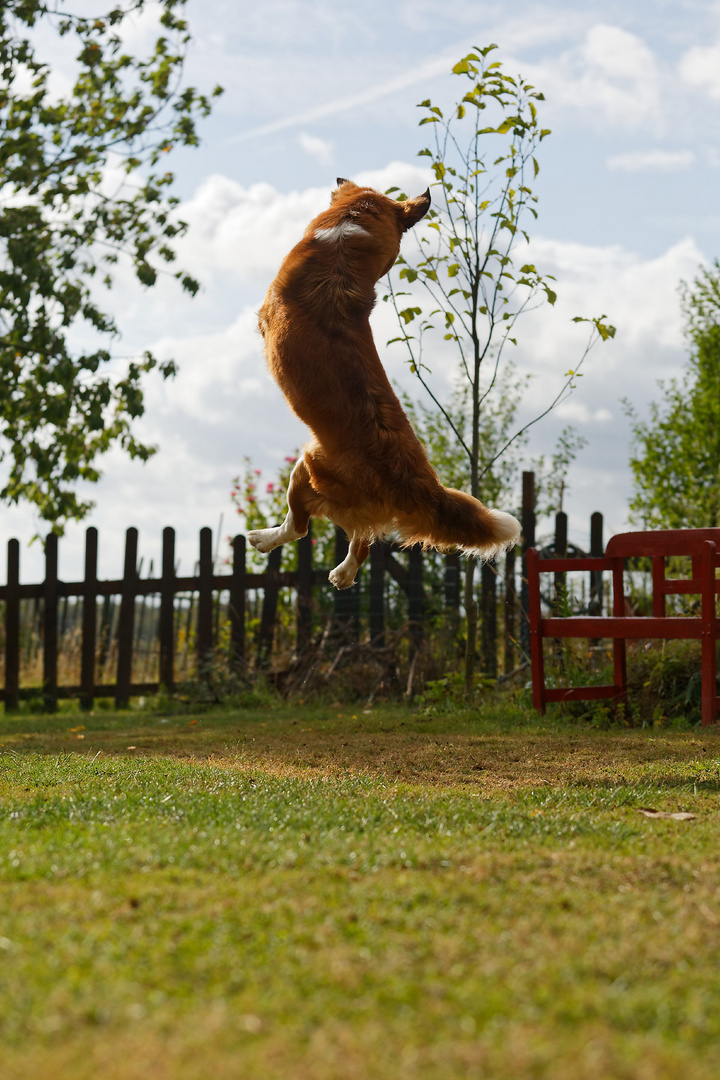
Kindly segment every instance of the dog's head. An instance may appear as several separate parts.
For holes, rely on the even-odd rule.
[[[342,198],[349,197],[353,199],[357,196],[368,195],[390,206],[397,217],[398,223],[402,233],[406,231],[417,223],[429,210],[431,203],[431,198],[429,189],[416,198],[405,200],[400,202],[390,199],[371,188],[361,187],[346,179],[337,178],[337,187],[331,195],[331,204]]]
[[[332,193],[330,210],[321,216],[319,228],[315,222],[314,237],[324,242],[349,244],[366,254],[376,281],[388,272],[398,257],[402,235],[420,220],[430,208],[431,200],[429,189],[419,197],[398,202],[369,187],[361,187],[348,180],[339,178],[337,187]]]

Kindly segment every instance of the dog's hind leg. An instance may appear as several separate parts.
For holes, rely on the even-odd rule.
[[[370,542],[364,538],[353,538],[350,542],[348,553],[345,559],[329,573],[329,581],[338,589],[345,589],[353,585],[357,571],[369,554]]]
[[[296,463],[290,478],[287,497],[289,508],[284,522],[280,526],[248,532],[247,540],[260,553],[266,553],[283,544],[307,535],[310,515],[311,489],[308,471],[302,458]]]

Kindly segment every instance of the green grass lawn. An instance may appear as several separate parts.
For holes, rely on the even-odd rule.
[[[181,715],[136,712],[23,716],[0,719],[0,1079],[5,1080],[398,1080],[472,1078],[479,1080],[697,1080],[720,1076],[720,741],[716,731],[596,730],[491,702],[477,715],[460,713],[430,720],[404,707],[285,706]],[[695,813],[694,820],[650,819],[639,808]]]

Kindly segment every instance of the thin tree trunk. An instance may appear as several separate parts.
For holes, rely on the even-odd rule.
[[[474,693],[475,660],[478,624],[478,609],[474,589],[474,574],[477,561],[476,556],[468,556],[465,577],[464,604],[466,615],[466,642],[465,665],[465,697],[468,702],[472,701]]]

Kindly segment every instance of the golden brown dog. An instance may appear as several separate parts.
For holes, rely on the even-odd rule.
[[[294,412],[311,430],[313,436],[293,470],[288,491],[289,510],[283,525],[250,532],[247,540],[262,553],[306,534],[310,516],[326,517],[343,528],[351,541],[347,558],[329,574],[336,588],[349,588],[374,539],[392,532],[406,545],[418,543],[443,549],[461,549],[487,559],[516,544],[521,527],[512,515],[487,508],[466,493],[442,487],[393,390],[376,351],[369,323],[377,281],[389,271],[398,256],[402,235],[429,211],[430,193],[398,203],[372,189],[339,179],[329,209],[313,220],[301,240],[285,258],[258,314],[268,365]]]

